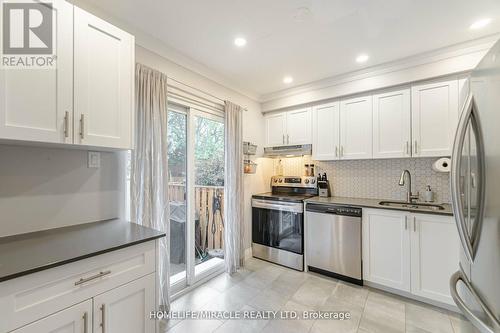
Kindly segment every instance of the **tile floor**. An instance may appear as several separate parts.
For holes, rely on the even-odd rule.
[[[229,320],[225,321],[213,320],[171,320],[162,326],[167,333],[244,332],[303,333],[307,332],[316,333],[330,332],[341,333],[355,332],[362,333],[390,333],[394,332],[423,333],[463,333],[476,332],[463,316],[458,314],[366,287],[360,287],[312,273],[301,273],[256,259],[250,259],[244,268],[231,277],[225,274],[219,276],[172,302],[172,311],[191,310],[233,311],[242,310],[292,310],[301,312],[308,310],[333,311],[349,311],[352,317],[348,320],[313,320],[301,318],[293,320]]]

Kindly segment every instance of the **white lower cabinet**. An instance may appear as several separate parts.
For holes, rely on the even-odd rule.
[[[411,274],[412,285],[411,292],[416,295],[451,304],[454,304],[449,292],[449,277],[458,270],[460,244],[457,230],[452,217],[447,217],[431,215],[415,214],[413,217],[413,228],[411,234]]]
[[[363,271],[364,279],[376,283],[400,290],[410,291],[410,262],[408,259],[410,255],[410,236],[408,232],[408,224],[407,217],[403,214],[397,212],[381,210],[367,210],[363,209]]]
[[[388,210],[372,209],[363,209],[363,277],[365,281],[372,282],[379,285],[406,292],[410,292],[414,295],[436,301],[453,305],[454,303],[449,293],[449,278],[457,270],[459,259],[459,240],[453,217],[428,214],[416,214]]]
[[[82,333],[80,332],[90,333],[90,328],[92,324],[92,300],[88,300],[83,302],[49,316],[33,323],[13,331],[13,333]]]
[[[149,313],[157,308],[155,295],[156,285],[156,244],[154,240],[139,244],[24,276],[0,283],[0,333],[8,332],[25,333],[67,333],[71,332],[86,333],[155,333],[156,322],[150,319]]]
[[[93,300],[94,305],[94,322],[93,333],[147,333],[154,332],[155,328],[155,321],[149,319],[149,313],[155,309],[155,294],[154,290],[155,282],[155,275],[151,274],[147,276],[127,284],[95,297]]]

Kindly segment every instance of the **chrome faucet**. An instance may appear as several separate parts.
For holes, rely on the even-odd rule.
[[[405,185],[405,177],[406,173],[408,176],[408,184],[407,199],[407,203],[412,203],[415,201],[419,198],[419,192],[415,193],[417,194],[412,194],[411,189],[411,175],[409,171],[410,170],[404,170],[401,175],[399,182],[400,187]]]

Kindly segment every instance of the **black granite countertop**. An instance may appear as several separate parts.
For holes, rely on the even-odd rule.
[[[105,253],[163,237],[165,233],[133,223],[117,219],[109,220],[47,230],[0,238],[0,282],[5,281],[29,274]]]
[[[372,208],[390,210],[394,210],[405,211],[415,213],[428,214],[439,215],[452,216],[453,214],[451,205],[446,203],[441,204],[444,208],[444,210],[437,210],[415,209],[403,207],[386,206],[380,205],[380,201],[384,201],[385,200],[377,199],[354,198],[333,196],[331,197],[315,197],[305,200],[306,203],[333,204],[344,205],[348,205],[358,207]]]

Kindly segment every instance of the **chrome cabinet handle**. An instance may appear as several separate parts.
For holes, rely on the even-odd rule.
[[[335,146],[335,157],[338,157],[338,146]]]
[[[85,133],[85,121],[84,114],[82,114],[80,120],[80,135],[81,139],[84,139]]]
[[[101,308],[100,306],[101,314],[101,322],[100,326],[102,329],[102,333],[105,333],[105,325],[106,315],[105,308],[105,304],[102,304]]]
[[[68,138],[69,136],[69,112],[67,111],[65,112],[64,123],[64,134],[65,138]]]
[[[289,144],[289,135],[287,133],[287,144]]]
[[[408,219],[406,215],[405,217],[405,230],[409,229],[408,228]]]
[[[418,147],[417,149],[418,146],[417,145],[418,143],[416,139],[414,142],[414,153],[417,154],[418,154]]]
[[[413,221],[414,223],[413,224],[414,228],[414,232],[418,231],[417,230],[417,226],[416,217],[413,217]]]
[[[283,136],[282,141],[284,145],[285,143],[285,136],[283,133]]]
[[[410,155],[409,142],[410,141],[406,141],[406,154],[409,155]]]
[[[88,330],[88,314],[86,311],[83,316],[84,326],[84,333],[89,333]]]
[[[76,286],[80,285],[85,283],[102,277],[107,275],[111,274],[111,271],[109,270],[105,271],[102,271],[95,275],[88,278],[82,278],[73,284]]]
[[[500,331],[500,322],[497,320],[495,315],[488,308],[477,294],[468,280],[464,276],[461,270],[459,270],[451,276],[450,283],[450,291],[451,295],[457,306],[465,316],[480,332],[485,333],[494,333]],[[485,323],[471,310],[467,306],[463,300],[460,296],[456,288],[459,281],[462,281],[463,283],[472,295],[475,300],[480,306],[490,321],[493,325],[493,327],[489,326]]]
[[[344,155],[344,148],[341,144],[340,153],[340,157],[343,157]]]

